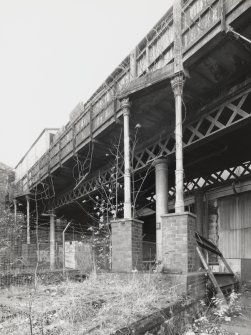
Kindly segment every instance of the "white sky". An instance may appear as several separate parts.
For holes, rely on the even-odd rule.
[[[43,129],[47,127],[60,127],[68,122],[68,116],[80,100],[86,101],[133,48],[146,34],[170,7],[172,0],[0,0],[0,139],[0,161],[14,167],[25,153]]]

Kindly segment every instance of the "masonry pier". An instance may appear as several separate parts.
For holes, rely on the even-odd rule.
[[[142,228],[143,222],[135,219],[122,219],[111,222],[112,232],[112,272],[131,272],[134,270],[142,270]]]

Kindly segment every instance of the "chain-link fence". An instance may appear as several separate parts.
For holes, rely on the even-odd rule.
[[[26,217],[20,213],[15,217],[13,213],[9,210],[5,210],[1,212],[0,237],[0,286],[13,285],[28,283],[34,280],[36,276],[47,280],[56,277],[60,280],[68,276],[81,276],[88,275],[91,271],[102,272],[108,272],[112,270],[112,266],[111,262],[112,258],[111,231],[102,229],[87,229],[84,231],[71,223],[55,220],[53,239],[51,238],[49,218],[37,223],[31,220],[29,235],[29,243],[27,243],[27,226]],[[143,241],[142,255],[143,263],[143,270],[148,271],[153,271],[156,267],[156,243],[152,241]]]
[[[85,275],[93,271],[110,271],[111,267],[111,243],[110,234],[99,232],[87,231],[84,233],[72,227],[66,231],[67,222],[56,222],[52,239],[50,231],[50,225],[49,221],[38,222],[37,226],[31,219],[29,234],[29,243],[27,243],[27,228],[26,219],[24,215],[20,213],[15,216],[12,211],[8,209],[1,210],[0,221],[0,286],[24,284],[33,280],[37,276],[41,278],[52,278],[52,274],[59,278],[71,275]]]

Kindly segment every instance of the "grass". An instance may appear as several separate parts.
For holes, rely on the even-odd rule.
[[[89,278],[81,283],[69,281],[62,282],[56,285],[51,285],[45,286],[40,282],[35,289],[34,286],[11,287],[0,291],[0,334],[24,335],[28,334],[55,335],[75,335],[86,334],[97,335],[104,334],[108,335],[121,328],[127,326],[133,322],[161,309],[177,298],[177,293],[175,287],[170,287],[170,283],[164,281],[160,274],[147,274],[137,273],[126,275],[108,274],[91,274]]]

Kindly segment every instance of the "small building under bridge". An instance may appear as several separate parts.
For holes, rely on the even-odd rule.
[[[251,280],[251,94],[251,0],[216,0],[212,1],[196,0],[178,1],[114,71],[85,104],[79,104],[71,115],[69,123],[55,137],[49,148],[27,172],[23,179],[18,182],[19,190],[16,198],[27,215],[27,242],[36,225],[31,225],[29,211],[36,212],[38,224],[46,215],[48,219],[47,231],[50,241],[51,267],[55,266],[53,258],[55,250],[55,225],[60,234],[66,227],[61,221],[72,222],[73,228],[90,236],[91,228],[106,225],[111,229],[112,251],[112,271],[130,272],[136,268],[141,269],[154,258],[165,272],[179,274],[195,273],[200,266],[195,250],[194,234],[195,230],[216,243],[235,271],[240,273],[243,280]]]

